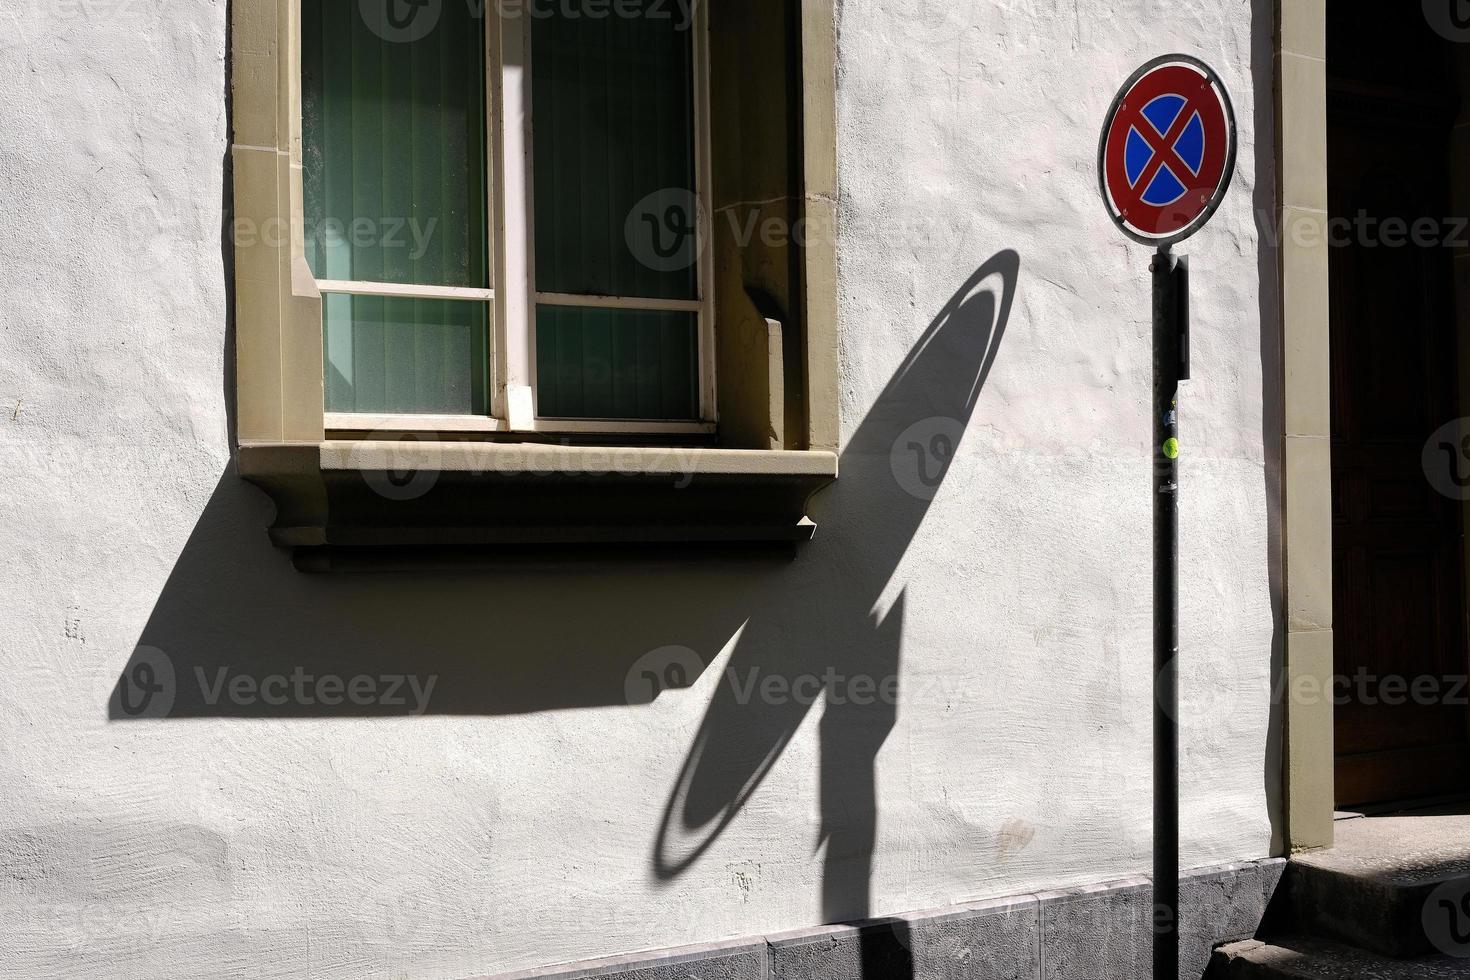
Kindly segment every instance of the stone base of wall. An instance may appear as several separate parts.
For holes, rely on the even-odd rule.
[[[847,925],[829,926],[711,945],[680,948],[505,975],[493,980],[577,980],[594,977],[633,980],[911,980],[1143,980],[1151,975],[1152,885],[1145,877],[1103,884],[1017,896]],[[1189,872],[1181,878],[1181,980],[1200,980],[1216,945],[1254,935],[1282,876],[1285,859],[1272,859]]]

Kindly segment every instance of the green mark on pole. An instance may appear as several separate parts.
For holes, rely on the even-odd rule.
[[[1163,452],[1166,457],[1171,460],[1177,459],[1179,455],[1179,442],[1177,438],[1170,438],[1165,441],[1162,447]]]

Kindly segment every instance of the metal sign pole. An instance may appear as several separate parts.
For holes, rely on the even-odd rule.
[[[1111,221],[1131,240],[1159,248],[1151,265],[1153,289],[1154,575],[1154,727],[1153,980],[1179,980],[1179,752],[1177,664],[1179,649],[1178,614],[1178,386],[1189,377],[1188,259],[1174,255],[1171,248],[1201,229],[1217,211],[1230,185],[1236,159],[1236,130],[1233,106],[1220,76],[1202,60],[1182,53],[1153,59],[1134,72],[1117,94],[1105,118],[1098,150],[1098,185]]]
[[[1179,806],[1177,657],[1178,653],[1178,382],[1187,377],[1188,263],[1165,246],[1161,246],[1152,263],[1153,299],[1154,519],[1154,761],[1153,948],[1154,980],[1179,980]]]

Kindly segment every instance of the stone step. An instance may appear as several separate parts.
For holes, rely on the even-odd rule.
[[[1284,932],[1333,940],[1389,957],[1404,959],[1436,954],[1470,957],[1470,815],[1416,815],[1410,816],[1361,818],[1337,822],[1333,849],[1299,855],[1290,862],[1284,880],[1287,919],[1281,925]]]
[[[1470,977],[1470,959],[1440,955],[1410,959],[1394,959],[1332,941],[1288,937],[1265,942],[1250,939],[1216,949],[1208,975],[1209,980],[1463,980]]]

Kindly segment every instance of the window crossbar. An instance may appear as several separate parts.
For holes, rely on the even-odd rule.
[[[495,290],[480,288],[332,280],[317,280],[318,291],[324,294],[352,295],[411,299],[489,301],[495,299]]]

